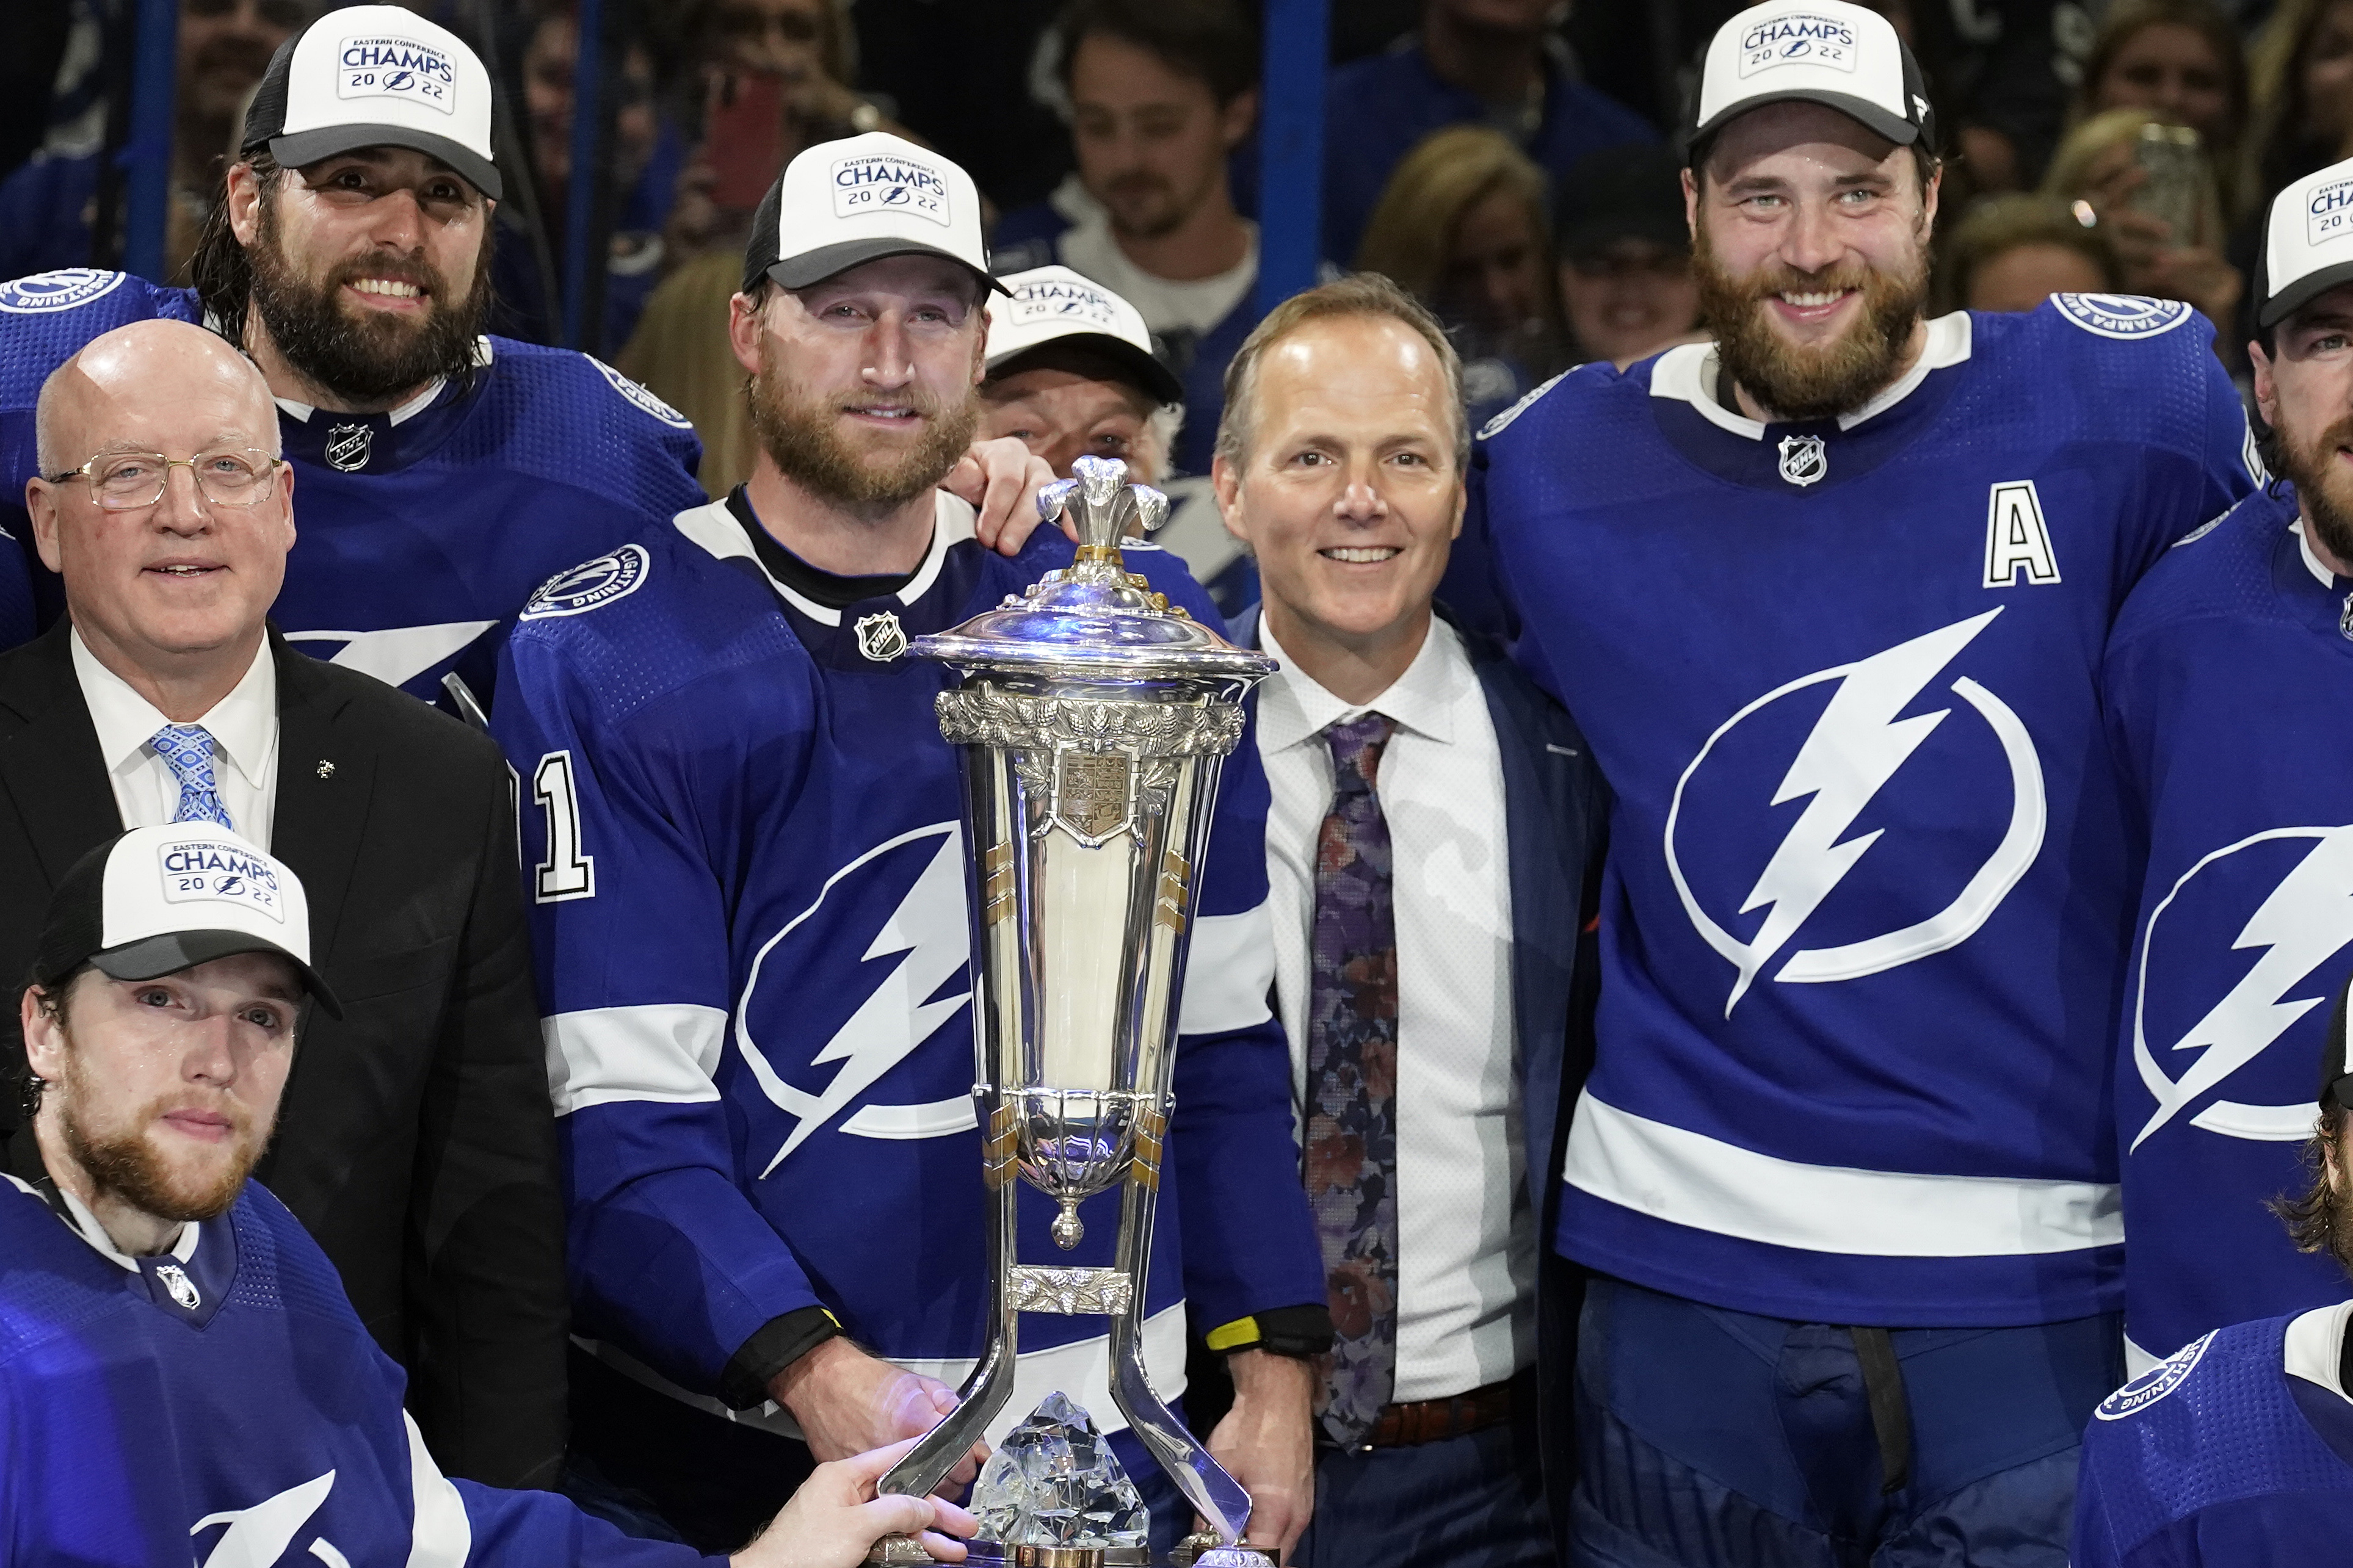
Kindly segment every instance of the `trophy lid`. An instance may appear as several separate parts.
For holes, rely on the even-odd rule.
[[[1156,489],[1125,483],[1125,465],[1118,460],[1081,457],[1073,463],[1073,477],[1041,489],[1037,502],[1041,518],[1050,524],[1068,510],[1081,541],[1073,563],[950,630],[913,639],[910,654],[971,668],[1041,669],[1115,679],[1190,678],[1253,681],[1273,672],[1273,659],[1237,647],[1154,590],[1144,577],[1125,572],[1117,542],[1130,520],[1140,519],[1147,531],[1166,521],[1169,501]]]

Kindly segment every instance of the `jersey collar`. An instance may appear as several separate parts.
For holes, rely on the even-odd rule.
[[[1653,366],[1650,384],[1651,396],[1683,401],[1717,427],[1758,442],[1765,439],[1768,426],[1717,403],[1715,393],[1719,378],[1719,359],[1715,342],[1682,344],[1662,353]],[[1967,311],[1955,311],[1929,321],[1923,351],[1908,372],[1859,409],[1836,416],[1840,430],[1849,431],[1895,406],[1918,388],[1931,373],[1968,360],[1972,346],[1972,321]]]
[[[2295,536],[2299,554],[2304,565],[2324,589],[2335,591],[2337,580],[2330,568],[2321,562],[2312,549],[2301,516],[2289,523],[2289,531]]]
[[[744,559],[797,612],[818,624],[839,628],[842,612],[811,600],[777,579],[758,558],[737,519],[722,500],[678,514],[672,524],[681,533],[717,560]],[[949,549],[957,543],[975,537],[975,511],[970,504],[944,490],[935,491],[934,530],[924,562],[895,597],[902,605],[913,605],[936,583]]]

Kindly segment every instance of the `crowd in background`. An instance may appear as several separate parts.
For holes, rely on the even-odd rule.
[[[694,419],[707,447],[703,480],[718,496],[749,467],[732,363],[712,350],[755,202],[791,155],[811,142],[874,129],[899,130],[970,168],[982,190],[1000,271],[1058,260],[1135,301],[1189,394],[1170,474],[1205,473],[1219,371],[1252,322],[1258,191],[1255,16],[1249,0],[958,5],[932,0],[642,0],[603,7],[610,118],[596,238],[607,262],[575,342],[621,365]],[[1728,0],[1607,6],[1547,0],[1374,0],[1335,8],[1327,94],[1323,241],[1331,268],[1383,271],[1433,307],[1459,338],[1473,418],[1498,410],[1566,365],[1602,357],[1624,364],[1704,330],[1689,273],[1677,161],[1664,145],[1690,88],[1695,47],[1736,6]],[[2241,371],[2244,305],[2264,203],[2285,184],[2345,154],[2353,137],[2353,0],[1878,0],[1926,66],[1947,144],[1936,297],[1953,307],[2025,309],[2054,289],[2119,290],[2189,300],[2216,321],[2218,352]],[[71,0],[34,19],[0,70],[0,277],[121,260],[131,20],[128,0]],[[496,132],[515,175],[498,214],[494,331],[560,343],[578,36],[566,0],[446,0],[422,8],[477,44],[519,109]],[[174,180],[164,265],[182,282],[245,95],[319,0],[189,0],[181,7]]]

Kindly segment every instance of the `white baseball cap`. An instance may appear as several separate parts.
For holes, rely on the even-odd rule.
[[[260,952],[286,957],[327,1013],[341,1018],[341,1005],[310,963],[310,924],[303,885],[289,868],[239,835],[206,822],[183,822],[129,831],[83,856],[60,881],[50,899],[36,954],[34,978],[46,988],[62,984],[87,962],[118,981],[151,980],[232,954]]]
[[[280,166],[296,167],[369,146],[402,146],[441,159],[493,200],[503,195],[491,145],[492,94],[491,78],[478,57],[450,31],[400,5],[362,5],[328,12],[278,48],[248,110],[240,150],[248,154],[264,144]]]
[[[749,292],[764,276],[788,289],[806,288],[863,262],[897,255],[933,253],[962,264],[999,292],[1004,289],[987,271],[977,189],[966,172],[947,158],[886,132],[876,132],[813,145],[794,157],[767,193],[754,215],[743,272],[743,289]]]
[[[1152,353],[1150,334],[1139,311],[1124,299],[1068,268],[1057,264],[1009,274],[1001,280],[1008,297],[989,302],[987,371],[992,376],[1003,373],[1014,360],[1049,343],[1084,348],[1113,363],[1162,405],[1181,401],[1184,386],[1173,371]]]
[[[2255,278],[2256,325],[2268,330],[2318,296],[2353,279],[2353,159],[2333,164],[2292,184],[2273,198]]]
[[[1897,144],[1933,146],[1933,115],[1917,63],[1885,16],[1843,0],[1783,0],[1745,9],[1722,25],[1707,47],[1694,123],[1687,135],[1686,157],[1696,163],[1714,133],[1732,119],[1754,108],[1782,101],[1812,101],[1838,110]]]

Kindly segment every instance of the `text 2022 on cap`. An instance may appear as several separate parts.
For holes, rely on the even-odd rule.
[[[373,145],[404,147],[438,158],[494,200],[503,194],[491,147],[492,93],[490,76],[480,61],[453,33],[404,7],[378,5],[332,10],[279,47],[248,112],[240,148],[248,153],[264,145],[281,166],[296,167]]]

